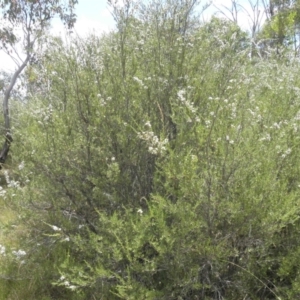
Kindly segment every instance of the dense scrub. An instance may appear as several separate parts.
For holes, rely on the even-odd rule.
[[[300,152],[300,89],[299,60],[290,57],[288,48],[279,55],[268,48],[268,55],[249,57],[250,45],[247,35],[231,22],[213,18],[209,23],[199,24],[192,14],[193,1],[158,1],[144,8],[144,14],[135,7],[114,8],[118,31],[100,37],[92,36],[85,39],[72,38],[66,46],[60,39],[52,37],[45,39],[46,49],[27,70],[28,98],[23,104],[14,103],[18,122],[15,127],[12,161],[9,172],[5,172],[6,184],[3,196],[6,202],[19,216],[12,229],[7,226],[8,236],[22,228],[20,244],[0,249],[2,272],[0,279],[1,299],[263,299],[297,299],[300,294],[298,263],[300,256],[299,240]]]

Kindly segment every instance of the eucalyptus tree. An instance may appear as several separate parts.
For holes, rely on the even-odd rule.
[[[68,28],[72,28],[76,20],[74,8],[78,1],[76,0],[65,1],[55,0],[21,0],[17,1],[1,0],[0,5],[2,16],[0,31],[0,49],[8,54],[16,64],[16,68],[11,78],[9,83],[4,89],[3,109],[4,119],[4,132],[5,140],[0,155],[0,164],[5,163],[11,144],[13,140],[11,132],[11,128],[9,110],[9,99],[19,77],[30,61],[34,58],[35,52],[35,47],[38,41],[49,27],[51,19],[57,16],[61,19]],[[17,50],[21,46],[21,51]]]
[[[299,36],[300,32],[299,28],[300,22],[300,0],[270,0],[268,1],[264,0],[262,1],[265,11],[266,17],[266,21],[262,29],[261,36],[270,40],[271,45],[278,47],[284,46],[291,47],[297,54],[299,51]]]

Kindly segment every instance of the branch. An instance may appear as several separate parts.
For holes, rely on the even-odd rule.
[[[238,16],[238,6],[240,6],[241,5],[237,3],[236,0],[231,0],[231,8],[230,8],[225,5],[221,5],[225,10],[229,12],[231,16],[228,16],[221,8],[214,4],[213,6],[222,14],[228,19],[233,22],[237,24],[238,22],[237,18]]]
[[[30,54],[27,54],[26,58],[22,64],[15,72],[11,80],[9,85],[6,89],[4,95],[3,106],[3,110],[5,122],[5,129],[8,133],[10,130],[10,126],[9,113],[8,104],[11,92],[16,83],[17,80],[19,76],[28,63],[30,59]]]

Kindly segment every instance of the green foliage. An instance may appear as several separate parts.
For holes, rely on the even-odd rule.
[[[267,20],[263,26],[262,30],[259,34],[259,38],[269,40],[269,44],[273,46],[279,47],[284,45],[289,47],[293,49],[297,54],[299,45],[297,37],[299,33],[300,9],[300,3],[298,0],[294,1],[285,1],[287,0],[274,1],[270,0],[268,9]]]
[[[296,59],[271,57],[266,60],[249,61],[250,44],[246,34],[234,24],[216,17],[206,24],[198,24],[192,14],[195,1],[169,1],[153,2],[141,10],[128,2],[123,8],[113,7],[119,30],[99,37],[91,36],[85,39],[73,38],[65,45],[58,37],[45,39],[45,52],[40,54],[39,62],[28,69],[28,102],[15,104],[15,113],[18,117],[10,173],[4,173],[6,184],[2,198],[19,216],[15,224],[24,228],[21,243],[6,248],[7,260],[1,260],[4,276],[0,282],[4,299],[18,299],[23,292],[23,299],[179,299],[297,299],[300,289],[297,263],[299,259],[299,170],[300,156],[298,152],[300,123],[299,63]],[[20,249],[26,252],[21,263],[14,253]],[[16,231],[8,227],[7,236]]]

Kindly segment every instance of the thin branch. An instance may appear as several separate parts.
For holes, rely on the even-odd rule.
[[[238,6],[240,6],[240,4],[238,4],[236,0],[231,0],[231,8],[228,7],[224,5],[221,5],[223,9],[224,9],[229,12],[231,16],[228,16],[221,8],[214,4],[213,6],[224,16],[231,21],[232,21],[237,24],[238,20],[237,21],[238,15]]]

